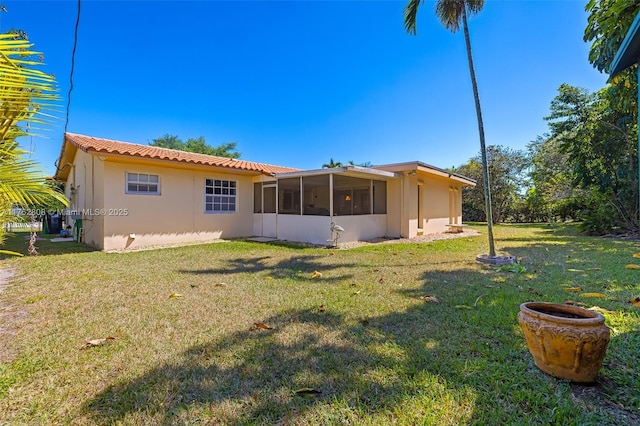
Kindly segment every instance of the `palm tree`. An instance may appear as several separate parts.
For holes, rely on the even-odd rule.
[[[491,205],[491,194],[490,190],[488,165],[482,116],[473,60],[467,21],[467,15],[474,15],[480,12],[484,5],[484,0],[436,0],[436,13],[442,25],[453,33],[457,32],[462,24],[465,39],[467,55],[475,103],[480,141],[483,169],[484,191],[489,241],[489,257],[496,257],[493,233],[493,219]],[[406,31],[414,36],[417,32],[416,21],[418,8],[425,0],[409,0],[404,10],[404,23]]]
[[[14,220],[13,207],[27,208],[45,204],[53,198],[67,205],[64,195],[54,189],[37,169],[35,164],[25,156],[26,152],[19,147],[17,138],[28,134],[20,124],[47,123],[46,111],[53,108],[57,98],[54,78],[32,67],[41,64],[40,54],[31,50],[32,45],[23,33],[0,34],[0,222]],[[4,234],[0,227],[0,244]]]
[[[329,163],[326,163],[322,165],[322,168],[334,168],[343,167],[343,164],[340,162],[335,162],[333,158],[330,158],[330,159]]]

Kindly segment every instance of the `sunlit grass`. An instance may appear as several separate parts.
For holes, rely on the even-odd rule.
[[[90,252],[81,245],[40,242],[41,256],[1,260],[1,266],[16,271],[9,287],[0,296],[2,319],[12,314],[11,333],[0,334],[0,344],[6,347],[0,367],[0,418],[10,424],[189,424],[468,424],[638,424],[640,400],[639,310],[627,301],[640,293],[640,271],[625,269],[637,247],[637,242],[579,237],[571,225],[496,226],[497,250],[517,255],[524,269],[519,273],[501,271],[474,261],[477,254],[487,252],[485,235],[421,244],[382,244],[347,250],[291,247],[238,241],[234,242],[117,254]],[[597,385],[586,389],[545,375],[534,366],[516,322],[519,304],[531,300],[562,302],[568,299],[603,309],[613,337]],[[585,298],[562,289],[568,286],[582,286],[585,292],[603,292],[605,299]],[[99,346],[86,348],[85,341],[108,336],[116,337]],[[17,235],[6,248],[23,251],[23,235]],[[317,390],[318,394],[295,393],[303,388]],[[435,296],[439,303],[425,301],[425,295]],[[265,323],[271,330],[255,328],[257,322]],[[314,271],[322,272],[321,278],[311,278]]]

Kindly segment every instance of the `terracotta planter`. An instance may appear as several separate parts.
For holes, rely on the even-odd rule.
[[[568,379],[575,382],[584,383],[594,382],[602,365],[607,346],[610,339],[610,330],[604,323],[604,317],[597,313],[583,308],[562,304],[542,302],[530,302],[521,304],[518,320],[530,351],[538,368],[544,372],[559,378]]]

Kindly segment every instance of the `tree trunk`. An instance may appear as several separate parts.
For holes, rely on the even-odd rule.
[[[493,220],[490,189],[488,164],[486,151],[484,130],[480,103],[474,67],[468,27],[467,23],[466,6],[462,12],[463,27],[470,73],[477,116],[479,136],[480,137],[481,153],[483,169],[485,203],[486,215],[488,228],[489,250],[489,256],[492,257],[496,256],[493,234]]]

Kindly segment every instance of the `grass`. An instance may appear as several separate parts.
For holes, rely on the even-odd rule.
[[[0,363],[0,423],[17,424],[356,424],[360,425],[471,424],[638,424],[640,420],[640,310],[627,301],[640,294],[640,270],[627,270],[624,265],[636,262],[637,241],[580,237],[571,225],[496,226],[497,249],[519,257],[522,268],[512,273],[475,262],[475,254],[486,252],[486,235],[420,244],[384,244],[348,250],[333,250],[241,241],[119,254],[91,252],[79,244],[39,242],[41,256],[0,260],[0,266],[16,272],[9,285],[0,295],[0,319],[12,318],[0,332],[0,347],[5,346],[5,361]],[[535,367],[516,321],[519,304],[531,300],[563,302],[566,298],[605,308],[606,323],[612,330],[612,339],[596,386],[580,386],[545,375]],[[606,299],[585,298],[562,289],[574,286],[606,295]],[[4,248],[26,252],[25,238],[18,233]],[[115,336],[99,346],[85,347],[86,340]],[[424,295],[436,296],[440,303],[426,302]],[[311,278],[314,271],[322,272],[321,278]],[[256,328],[260,322],[273,329]]]

